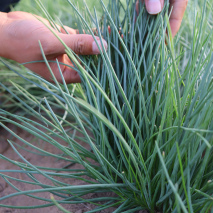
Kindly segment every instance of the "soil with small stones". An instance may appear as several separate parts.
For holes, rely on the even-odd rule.
[[[61,168],[67,165],[67,162],[46,156],[38,155],[31,153],[19,148],[17,148],[24,158],[32,164],[34,165],[46,167]],[[23,146],[23,143],[9,134],[6,130],[0,128],[0,152],[6,157],[15,161],[21,161],[20,157],[14,152],[12,148],[7,145],[7,139],[11,140],[19,145]],[[35,139],[31,134],[19,129],[13,125],[9,125],[9,128],[15,132],[22,138],[40,147],[44,150],[56,154],[60,154],[58,149],[53,146],[38,139]],[[0,202],[0,204],[16,206],[29,206],[42,205],[47,204],[47,202],[39,200],[25,196],[18,196],[11,198],[7,199]],[[43,209],[13,209],[0,207],[0,213],[37,213],[46,212],[57,213],[62,212],[55,206],[51,206]],[[86,212],[95,208],[95,206],[91,204],[74,204],[72,205],[63,205],[66,209],[73,213],[82,213]],[[17,192],[0,176],[0,197],[2,197]],[[11,181],[17,188],[24,191],[29,190],[38,189],[38,186],[35,186],[15,181]],[[0,159],[0,170],[21,170],[18,167],[4,160]],[[5,173],[6,174],[14,177],[19,179],[31,181],[31,179],[22,173],[9,173]],[[86,183],[79,180],[74,179],[70,179],[65,181],[71,185],[81,185]],[[46,184],[52,184],[44,176],[40,175],[34,175],[41,183]],[[49,199],[50,197],[50,193],[38,193],[34,195]],[[85,198],[92,198],[104,196],[97,193],[93,193],[86,196]],[[111,208],[106,210],[101,211],[100,213],[110,213],[117,208]],[[74,165],[68,169],[79,169],[83,167],[80,165]],[[109,192],[109,193],[103,195],[105,196],[116,196]],[[36,151],[28,147],[26,148],[31,151]],[[140,213],[146,213],[146,211],[140,211]],[[63,141],[60,142],[63,143]]]

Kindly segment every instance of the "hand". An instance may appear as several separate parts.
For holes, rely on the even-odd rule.
[[[170,25],[172,32],[173,37],[176,35],[181,25],[182,20],[187,6],[188,0],[170,0],[170,8],[172,8],[172,12],[170,18]],[[164,0],[145,0],[146,9],[147,9],[148,13],[155,15],[162,11],[164,4]]]
[[[7,14],[5,13],[0,13],[0,23],[2,19],[3,20],[0,24],[0,41],[1,45],[0,52],[0,56],[10,59],[14,60],[20,63],[43,60],[41,52],[38,41],[40,40],[42,46],[47,59],[55,61],[57,58],[59,62],[72,66],[73,66],[65,52],[65,47],[61,43],[49,29],[40,21],[34,16],[28,13],[22,12],[11,12]],[[98,48],[94,40],[91,35],[81,34],[77,34],[77,31],[68,27],[65,27],[69,34],[66,34],[62,28],[58,26],[61,32],[61,33],[53,29],[58,36],[65,42],[67,46],[71,48],[76,54],[85,55],[91,55],[100,53]],[[26,67],[48,80],[52,82],[52,77],[45,63],[39,63],[27,64]],[[64,65],[60,65],[66,83],[78,83],[81,81],[79,76],[77,72],[70,68]],[[61,76],[56,63],[51,62],[50,65],[55,76],[58,81],[62,82]],[[46,24],[51,27],[48,21],[40,17],[37,17],[40,19]],[[105,48],[107,48],[107,44],[106,41],[103,41]],[[98,36],[96,40],[99,40]]]

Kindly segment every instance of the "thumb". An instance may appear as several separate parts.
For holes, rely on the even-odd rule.
[[[71,35],[67,34],[59,34],[60,37],[68,47],[72,49],[76,54],[81,55],[93,55],[100,54],[100,52],[99,47],[102,51],[102,47],[101,42],[99,37],[96,37],[97,41],[97,44],[96,42],[91,35],[83,34],[75,34]],[[65,49],[63,45],[60,43],[57,51],[58,55],[59,53],[63,54],[65,53]],[[103,38],[102,40],[103,44],[105,49],[107,49],[107,43]]]
[[[154,15],[160,13],[162,11],[164,3],[164,0],[145,0],[145,2],[146,8],[149,14],[153,14]]]

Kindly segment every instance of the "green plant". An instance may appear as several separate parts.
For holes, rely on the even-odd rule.
[[[86,32],[94,35],[91,27],[95,25],[97,29],[96,33],[100,38],[104,37],[108,43],[108,50],[103,49],[101,56],[78,57],[64,44],[68,55],[72,61],[82,80],[82,85],[72,85],[72,91],[65,83],[61,86],[56,80],[54,85],[37,76],[36,77],[42,84],[36,86],[47,91],[52,99],[46,98],[39,100],[34,96],[27,94],[23,88],[13,83],[25,99],[18,99],[27,112],[35,117],[40,117],[41,123],[0,109],[0,120],[12,123],[59,149],[64,155],[56,155],[45,151],[23,139],[19,138],[23,143],[34,148],[37,152],[63,160],[70,164],[76,163],[84,166],[83,170],[67,170],[59,168],[45,168],[30,164],[18,151],[12,141],[8,141],[23,162],[16,162],[1,155],[1,158],[10,161],[22,169],[9,172],[24,172],[32,181],[16,179],[25,183],[39,186],[43,188],[29,191],[22,191],[10,183],[10,179],[15,179],[1,171],[0,176],[19,192],[0,198],[0,200],[23,194],[40,200],[44,200],[49,203],[37,208],[53,205],[57,205],[63,212],[67,211],[60,205],[86,202],[98,205],[92,212],[97,212],[113,206],[118,209],[113,212],[134,212],[145,209],[151,212],[207,212],[211,210],[213,205],[212,199],[213,187],[212,181],[213,161],[212,153],[213,137],[213,103],[212,35],[211,26],[207,20],[211,15],[209,4],[205,0],[202,14],[196,16],[194,26],[192,41],[185,44],[185,48],[179,44],[180,36],[175,42],[171,37],[168,21],[168,0],[162,13],[155,17],[149,16],[146,11],[143,4],[140,4],[140,14],[136,14],[134,0],[126,0],[127,8],[118,0],[110,1],[107,9],[101,0],[103,15],[99,22],[95,10],[93,18],[91,13],[86,13],[86,20],[75,8],[73,4],[68,0],[76,15],[76,22],[80,32]],[[113,192],[118,196],[88,199],[83,196],[93,192],[101,193],[109,191]],[[82,180],[88,184],[79,186],[71,186],[64,181],[59,181],[57,177],[69,179],[74,178]],[[37,192],[50,192],[59,198],[44,199],[33,194]],[[40,182],[35,178],[34,174],[41,174],[51,181],[53,185],[47,185]],[[39,106],[39,111],[30,107],[25,100]],[[55,107],[63,109],[66,116],[60,115],[55,111]],[[66,127],[72,128],[75,132],[79,132],[82,136],[67,131]],[[79,144],[79,139],[89,146],[90,150]],[[1,123],[14,137],[20,137]],[[62,139],[67,145],[57,143],[57,138]],[[5,115],[9,115],[17,120],[6,118]],[[36,208],[24,206],[15,208]],[[49,66],[47,61],[44,56],[45,63]],[[8,89],[11,94],[15,95],[12,91]],[[43,131],[37,130],[39,126]],[[107,26],[111,28],[110,33]]]

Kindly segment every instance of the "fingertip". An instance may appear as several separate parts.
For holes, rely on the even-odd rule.
[[[107,43],[103,38],[102,41],[98,38],[97,39],[97,40],[92,42],[92,50],[93,54],[100,54],[100,50],[103,50],[102,45],[103,42],[103,45],[106,51],[108,47],[108,44]]]
[[[66,70],[65,71],[63,75],[64,75],[64,77],[66,84],[77,83],[81,83],[81,79],[78,73],[78,72],[68,69]]]
[[[162,5],[160,0],[147,0],[145,1],[147,12],[152,15],[155,15],[161,12],[162,8]]]
[[[68,56],[67,55],[63,55],[63,57],[62,62],[66,65],[61,65],[61,69],[63,74],[63,77],[66,83],[66,84],[75,83],[81,83],[81,79],[79,74],[76,70],[72,69],[74,68],[74,66],[71,62]],[[61,76],[59,72],[57,72],[58,76],[58,78],[57,78],[61,84],[62,83],[63,83]]]

